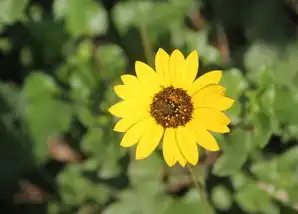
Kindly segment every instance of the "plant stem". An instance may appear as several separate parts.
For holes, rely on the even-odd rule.
[[[203,185],[196,177],[191,166],[189,165],[187,165],[187,166],[192,177],[194,183],[200,195],[200,199],[202,204],[206,210],[206,214],[212,214],[212,211],[210,207],[209,206],[206,194],[205,193],[204,187]]]
[[[153,66],[153,58],[154,58],[153,54],[152,45],[150,40],[148,36],[147,27],[143,24],[141,24],[139,28],[140,32],[140,34],[143,45],[144,50],[146,59],[148,64],[151,66]]]

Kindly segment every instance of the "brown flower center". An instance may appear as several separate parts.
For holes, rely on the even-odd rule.
[[[167,87],[165,88],[154,96],[153,101],[150,107],[150,113],[157,123],[161,125],[165,128],[175,128],[179,126],[183,126],[191,120],[193,111],[193,105],[191,101],[191,97],[186,93],[186,91],[180,88]]]

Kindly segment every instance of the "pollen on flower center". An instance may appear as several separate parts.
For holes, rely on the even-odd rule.
[[[161,125],[165,128],[175,128],[179,126],[183,126],[191,120],[193,111],[193,105],[191,101],[191,97],[187,94],[185,90],[181,89],[182,88],[167,87],[160,92],[155,95],[152,103],[150,107],[150,113],[157,123]]]

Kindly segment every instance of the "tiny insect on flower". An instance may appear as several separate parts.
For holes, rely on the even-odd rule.
[[[179,50],[174,50],[171,55],[167,54],[163,49],[159,49],[155,58],[155,70],[146,64],[138,61],[135,64],[136,76],[127,74],[120,76],[124,85],[118,85],[114,87],[115,92],[122,100],[109,109],[110,113],[117,117],[121,118],[113,129],[118,132],[125,132],[120,144],[122,147],[130,147],[136,145],[136,159],[143,159],[147,157],[156,149],[160,142],[162,142],[163,155],[166,162],[169,166],[173,166],[178,162],[183,167],[188,163],[195,165],[198,163],[199,157],[198,145],[210,151],[215,151],[219,150],[219,146],[210,131],[220,133],[226,133],[230,131],[227,125],[232,121],[222,112],[228,109],[233,105],[234,100],[225,96],[225,88],[219,85],[220,80],[222,76],[222,71],[218,70],[209,72],[196,79],[199,64],[197,51],[193,51],[185,58]]]

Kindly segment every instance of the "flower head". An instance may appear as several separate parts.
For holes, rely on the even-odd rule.
[[[230,131],[227,125],[232,121],[222,112],[233,105],[234,100],[225,96],[225,88],[218,85],[223,72],[218,70],[209,72],[196,79],[198,68],[198,55],[197,51],[193,51],[185,58],[179,50],[175,50],[170,56],[162,49],[159,49],[155,58],[155,70],[146,64],[138,61],[135,64],[136,76],[127,74],[121,76],[124,85],[118,85],[114,87],[116,93],[122,100],[108,110],[114,115],[121,118],[114,127],[114,131],[125,132],[120,145],[124,147],[130,147],[136,145],[136,159],[143,159],[149,156],[162,141],[163,156],[166,162],[169,166],[173,166],[177,161],[182,167],[189,163],[196,166],[199,158],[198,145],[210,151],[218,151],[219,147],[214,137],[210,132],[225,133]]]

